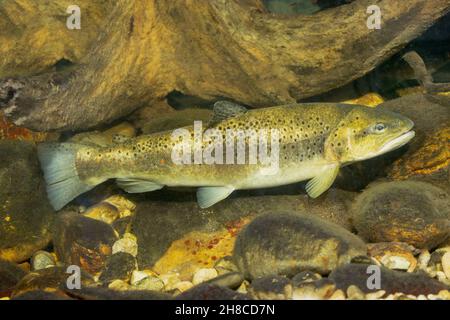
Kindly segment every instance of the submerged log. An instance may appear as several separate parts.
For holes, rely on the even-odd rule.
[[[376,2],[381,10],[381,29],[368,29],[366,22],[368,18],[367,7],[373,4],[373,0],[359,0],[309,16],[279,16],[268,13],[260,0],[168,1],[145,0],[115,1],[99,38],[93,40],[92,32],[73,30],[83,40],[78,49],[74,49],[78,43],[57,42],[51,37],[44,39],[48,51],[63,58],[65,50],[80,50],[75,57],[76,67],[61,73],[52,73],[29,77],[6,78],[0,84],[0,103],[6,116],[16,124],[36,130],[84,130],[122,117],[143,106],[165,98],[170,93],[175,91],[207,100],[226,98],[257,107],[292,102],[341,86],[367,73],[419,35],[450,9],[450,0],[381,0]],[[48,65],[49,60],[35,52],[31,43],[29,61],[36,61],[33,71]],[[7,52],[0,65],[0,75],[10,72],[12,50]],[[40,7],[42,16],[56,15],[53,5],[48,2]],[[91,5],[96,12],[107,12],[104,0]],[[0,4],[0,12],[12,22],[13,18],[1,9],[9,3],[20,0],[9,0]],[[13,39],[4,36],[4,28],[0,33],[8,46]],[[39,32],[53,32],[41,25]],[[28,29],[20,27],[19,31],[27,35]],[[91,50],[82,49],[92,42]],[[78,60],[82,52],[86,52],[85,56]]]

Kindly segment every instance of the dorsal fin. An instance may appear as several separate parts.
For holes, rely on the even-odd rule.
[[[226,101],[219,101],[214,104],[213,113],[212,119],[210,121],[208,125],[210,126],[218,123],[222,121],[245,113],[248,111],[246,107],[240,105],[232,102]]]

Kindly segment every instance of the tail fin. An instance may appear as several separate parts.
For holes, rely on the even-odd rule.
[[[75,163],[77,150],[85,146],[73,143],[45,143],[38,145],[38,155],[47,185],[47,194],[50,201],[55,210],[59,210],[79,195],[88,191],[95,187],[95,185],[88,185],[80,180]]]

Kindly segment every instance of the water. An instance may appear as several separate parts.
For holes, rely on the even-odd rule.
[[[449,5],[439,0],[432,6],[411,0],[412,11],[405,15],[400,0],[394,8],[381,0],[375,8],[353,1],[274,0],[233,2],[164,3],[132,6],[83,1],[69,10],[60,2],[40,4],[0,0],[0,187],[0,299],[171,299],[180,295],[185,298],[251,299],[450,299],[450,204],[449,200],[450,76]],[[236,134],[235,148],[228,150],[225,137]],[[173,160],[176,151],[186,157],[177,166]],[[279,170],[265,172],[267,163]]]

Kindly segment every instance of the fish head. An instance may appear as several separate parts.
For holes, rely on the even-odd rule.
[[[384,110],[362,106],[355,106],[351,110],[340,122],[336,128],[332,131],[325,143],[325,148],[327,156],[339,161],[342,164],[369,159],[386,153],[399,148],[406,144],[413,138],[415,134],[412,130],[414,123],[408,118],[396,113]]]

